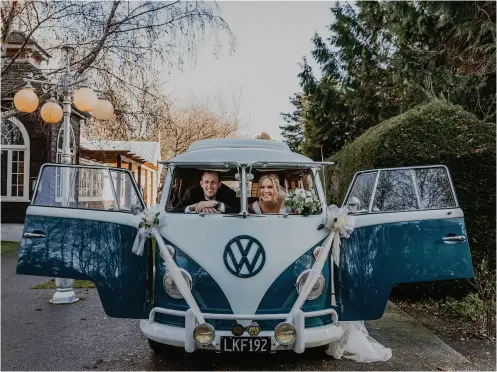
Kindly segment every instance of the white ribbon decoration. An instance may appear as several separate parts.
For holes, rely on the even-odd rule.
[[[341,237],[345,238],[349,238],[355,227],[355,221],[352,216],[348,215],[349,211],[346,207],[339,208],[335,205],[329,205],[327,212],[328,217],[327,224],[329,229],[333,232],[335,232],[332,244],[332,266],[334,261],[338,267],[340,265],[340,251]],[[331,295],[332,306],[336,306],[336,301],[334,281],[334,270],[331,270],[331,279],[332,297]]]
[[[391,349],[385,347],[369,336],[363,321],[357,321],[355,322],[339,322],[338,327],[344,330],[343,336],[337,341],[330,343],[326,353],[339,360],[342,357],[365,363],[380,361],[386,361],[390,359],[392,355]],[[355,219],[349,215],[350,211],[346,208],[339,208],[334,205],[328,206],[328,227],[334,234],[332,246],[332,260],[337,264],[338,268],[340,264],[340,238],[349,238],[355,227]],[[336,306],[333,270],[331,273],[332,301],[332,305]]]
[[[153,236],[152,229],[154,227],[158,227],[163,225],[163,220],[160,214],[161,210],[159,206],[154,206],[138,215],[139,220],[138,224],[141,224],[142,222],[146,225],[142,227],[137,226],[139,229],[135,238],[134,243],[132,248],[132,252],[139,256],[143,256],[144,246],[146,241]],[[159,224],[154,224],[155,218],[159,218]],[[157,212],[159,214],[157,217]]]
[[[336,233],[334,237],[332,254],[334,262],[339,266],[340,264],[340,237],[349,238],[355,227],[355,220],[352,216],[348,215],[350,211],[345,207],[339,208],[335,205],[328,206],[328,226],[331,231],[335,231]]]

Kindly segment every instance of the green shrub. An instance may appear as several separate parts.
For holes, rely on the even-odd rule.
[[[490,265],[485,256],[474,268],[474,278],[471,282],[481,302],[481,306],[479,309],[479,321],[481,330],[488,335],[495,334],[496,316],[496,272],[495,267]]]
[[[470,293],[462,299],[455,299],[449,296],[446,301],[441,305],[442,312],[446,314],[459,317],[468,320],[473,321],[477,321],[480,316],[481,318],[481,310],[483,306],[483,301],[477,293]]]
[[[474,264],[480,263],[485,255],[492,258],[489,267],[495,267],[496,227],[496,217],[495,210],[496,200],[495,127],[480,121],[474,116],[458,107],[438,101],[414,108],[399,116],[392,118],[369,129],[365,133],[328,159],[336,164],[326,170],[327,195],[332,203],[341,204],[356,171],[387,167],[430,165],[443,164],[448,167],[453,180],[460,205],[465,215],[465,221]],[[444,298],[447,294],[446,287],[439,284],[427,289],[427,285],[415,283],[400,286],[408,292],[417,292],[418,296],[426,297],[438,292],[439,297]],[[464,285],[465,290],[453,295],[464,296],[470,286]],[[454,288],[454,280],[449,287]]]
[[[327,193],[333,203],[341,203],[356,171],[385,167],[393,167],[444,164],[449,168],[455,187],[457,196],[464,213],[473,259],[479,263],[487,251],[489,257],[495,257],[495,208],[496,202],[495,127],[481,122],[476,117],[456,106],[436,101],[429,104],[417,107],[367,130],[365,133],[330,158],[336,165],[327,169]]]

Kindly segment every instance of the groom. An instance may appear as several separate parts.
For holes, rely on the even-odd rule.
[[[239,203],[236,197],[236,192],[220,182],[218,173],[214,171],[205,171],[201,176],[200,184],[187,189],[181,201],[174,209],[175,212],[194,213],[214,213],[218,212],[225,213],[237,213],[239,210]]]

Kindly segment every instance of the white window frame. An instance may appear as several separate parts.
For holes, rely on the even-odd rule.
[[[441,165],[433,165],[387,168],[382,168],[360,171],[355,174],[344,199],[342,203],[342,207],[346,207],[357,178],[362,174],[376,172],[375,182],[369,202],[368,210],[363,212],[353,213],[358,215],[367,214],[383,214],[406,213],[423,211],[442,210],[448,210],[458,208],[460,208],[457,196],[450,172],[447,166],[439,164]],[[413,181],[413,187],[418,203],[418,209],[410,210],[386,211],[373,211],[373,207],[376,196],[378,184],[381,172],[398,171],[409,170]],[[444,169],[450,186],[454,203],[454,206],[445,207],[429,208],[423,207],[421,197],[417,185],[415,170],[420,169],[436,169],[439,168]]]
[[[7,151],[7,196],[1,196],[1,201],[20,202],[29,202],[30,186],[29,182],[30,170],[30,139],[27,131],[21,121],[15,117],[5,119],[19,128],[23,137],[24,145],[0,145],[0,149],[3,151]],[[24,151],[24,170],[23,195],[22,197],[16,196],[12,196],[12,155],[13,151]]]

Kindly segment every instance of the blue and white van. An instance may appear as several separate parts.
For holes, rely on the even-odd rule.
[[[95,283],[105,312],[109,317],[141,319],[141,330],[155,351],[166,345],[183,348],[188,352],[205,349],[221,352],[238,351],[260,353],[291,349],[298,353],[339,340],[343,332],[337,321],[374,320],[383,316],[393,285],[404,283],[473,277],[472,263],[463,216],[446,166],[407,167],[361,171],[355,175],[343,203],[355,220],[355,228],[350,237],[341,241],[339,262],[334,261],[329,247],[332,236],[321,169],[330,163],[320,163],[293,152],[284,144],[266,140],[216,139],[196,142],[184,153],[162,164],[168,169],[158,207],[161,223],[155,230],[155,239],[147,239],[142,255],[133,254],[133,245],[138,232],[144,204],[130,171],[109,167],[45,164],[40,173],[35,193],[27,213],[17,268],[19,274],[91,280]],[[322,202],[319,212],[306,216],[288,213],[251,214],[248,206],[257,199],[258,181],[266,173],[277,174],[285,191],[302,188],[311,192]],[[233,189],[239,204],[236,213],[173,213],[174,205],[190,186],[198,184],[203,170],[216,170],[224,186]]]

